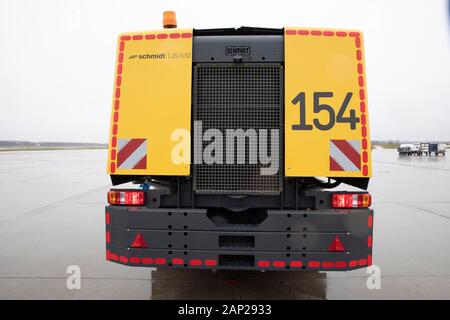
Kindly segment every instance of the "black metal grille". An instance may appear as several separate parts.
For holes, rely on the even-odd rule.
[[[280,168],[275,175],[262,175],[260,169],[269,166],[260,163],[258,155],[258,148],[250,148],[249,139],[245,139],[245,164],[226,164],[227,139],[226,130],[230,129],[255,130],[259,142],[259,129],[266,129],[270,133],[272,129],[279,129],[279,134],[275,147],[278,151],[278,166],[281,166],[280,156],[281,118],[282,94],[282,68],[281,64],[268,63],[264,64],[197,64],[194,68],[194,121],[202,121],[202,131],[204,132],[209,129],[218,129],[223,135],[223,164],[194,164],[194,183],[196,192],[259,193],[275,193],[280,191]],[[195,142],[196,152],[200,154],[211,141]],[[270,154],[274,154],[271,148],[271,135],[268,133],[266,147]],[[237,149],[235,144],[234,151],[234,159],[237,159]],[[250,159],[256,158],[258,163],[250,163]]]

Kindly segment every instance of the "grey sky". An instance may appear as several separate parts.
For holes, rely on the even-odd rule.
[[[324,0],[320,1],[219,1],[216,5],[213,1],[89,0],[0,0],[0,140],[67,141],[106,142],[108,137],[116,36],[119,32],[157,29],[161,27],[162,11],[172,9],[177,12],[179,26],[201,28],[250,26],[271,27],[296,26],[311,26],[361,29],[365,36],[367,80],[372,139],[425,139],[450,140],[450,37],[447,2],[443,0],[401,1]]]

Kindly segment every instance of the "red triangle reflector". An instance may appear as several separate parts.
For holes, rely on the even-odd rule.
[[[330,246],[329,245],[328,251],[334,252],[338,252],[345,251],[345,249],[339,237],[336,235],[335,239],[333,241]]]
[[[141,233],[138,233],[135,238],[131,245],[131,247],[136,248],[147,248],[148,246],[143,237]]]

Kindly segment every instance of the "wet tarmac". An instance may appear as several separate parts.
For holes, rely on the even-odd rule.
[[[450,160],[445,157],[399,157],[394,150],[375,149],[373,153],[373,178],[370,185],[375,213],[373,262],[381,269],[381,289],[368,289],[366,284],[368,276],[365,269],[348,272],[216,272],[197,270],[154,270],[146,268],[129,268],[105,261],[103,209],[110,183],[105,171],[106,150],[65,151],[0,152],[0,299],[304,299],[450,299],[450,193],[448,185],[450,178]],[[81,267],[81,290],[67,290],[67,268],[70,264]]]

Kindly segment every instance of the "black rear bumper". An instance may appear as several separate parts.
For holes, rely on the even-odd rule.
[[[369,209],[315,210],[267,210],[257,216],[256,220],[244,225],[237,221],[227,221],[216,215],[213,210],[201,209],[182,209],[106,206],[106,260],[131,266],[148,267],[260,270],[352,270],[372,265],[373,210]],[[132,245],[138,235],[145,243],[145,248],[133,248]],[[343,245],[343,251],[336,251],[336,241]]]

